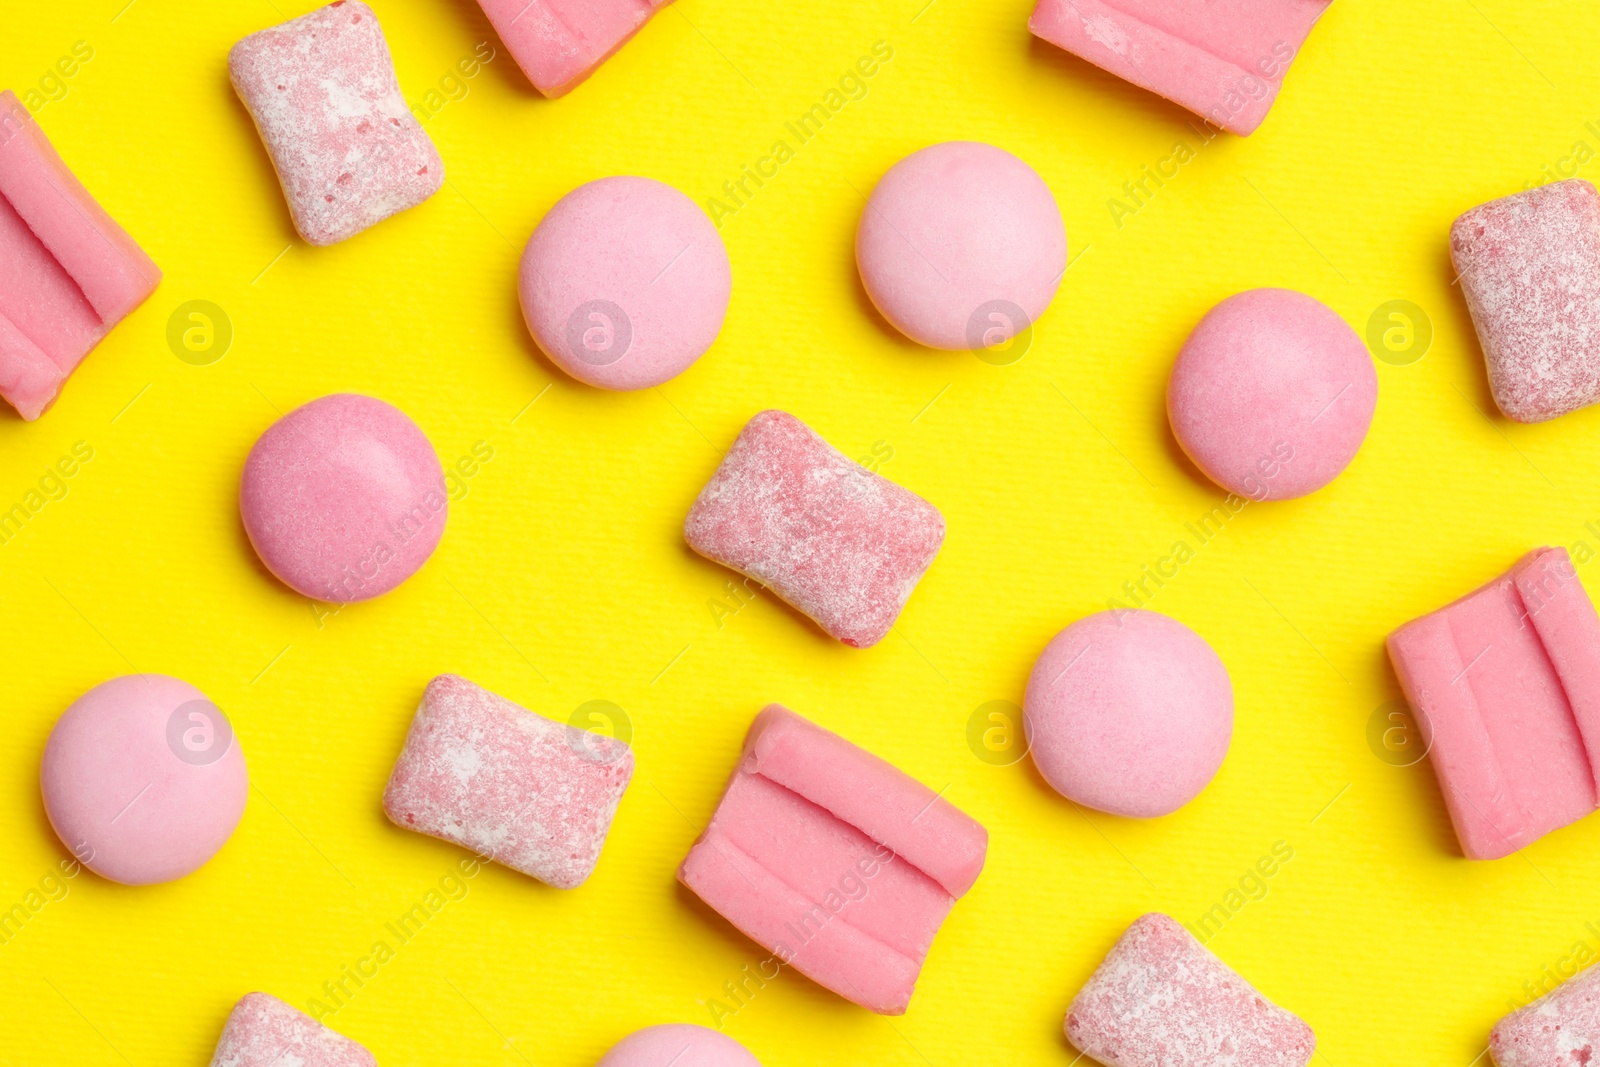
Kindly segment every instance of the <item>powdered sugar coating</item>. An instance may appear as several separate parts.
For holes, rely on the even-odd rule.
[[[770,409],[752,417],[693,506],[685,523],[685,540],[698,552],[762,583],[847,646],[864,648],[875,644],[887,634],[942,544],[946,526],[938,510],[915,494],[848,459],[790,413]]]
[[[1600,1049],[1600,968],[1590,967],[1564,983],[1550,993],[1503,1017],[1491,1031],[1489,1049],[1496,1067],[1582,1067],[1595,1062]]]
[[[583,883],[593,870],[634,766],[632,751],[623,742],[545,719],[456,675],[441,675],[428,684],[384,795],[384,810],[397,825],[459,844],[557,888],[571,889]]]
[[[275,166],[298,231],[311,244],[326,245],[341,241],[432,196],[443,184],[443,165],[437,151],[409,110],[399,88],[388,47],[375,15],[361,0],[337,0],[331,5],[242,39],[230,50],[229,69],[236,91],[252,115]]]
[[[529,80],[547,97],[559,97],[574,88],[633,36],[667,0],[478,0],[481,7]]]
[[[1305,1067],[1313,1055],[1316,1040],[1310,1028],[1295,1015],[1274,1005],[1188,933],[1178,922],[1161,913],[1139,917],[1125,932],[1072,1003],[1064,1020],[1067,1037],[1078,1050],[1110,1067]]]
[[[1485,357],[1490,382],[1497,405],[1506,416],[1520,422],[1543,422],[1600,400],[1600,193],[1587,181],[1574,178],[1512,195],[1474,208],[1458,218],[1451,228],[1451,254]]]
[[[211,1061],[211,1067],[376,1067],[375,1057],[360,1044],[337,1033],[286,1003],[265,993],[255,992],[247,995],[236,1004],[229,1016]]]

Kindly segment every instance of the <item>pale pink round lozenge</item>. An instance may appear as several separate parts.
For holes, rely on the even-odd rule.
[[[519,295],[525,322],[541,349],[568,374],[595,387],[631,391],[661,384],[686,370],[713,344],[723,324],[731,293],[731,272],[727,252],[713,223],[691,199],[669,185],[645,177],[617,176],[592,181],[563,196],[537,225],[522,255],[519,272]]]
[[[1377,402],[1377,376],[1363,341],[1339,315],[1312,297],[1287,289],[1263,288],[1238,293],[1215,306],[1202,319],[1181,349],[1169,380],[1167,400],[1170,423],[1180,446],[1205,475],[1227,490],[1256,501],[1289,499],[1311,493],[1334,479],[1353,460],[1367,433]]]
[[[448,507],[442,467],[426,436],[402,411],[380,400],[357,394],[334,394],[310,402],[282,417],[261,435],[246,461],[240,492],[241,516],[250,541],[266,566],[287,585],[308,597],[338,603],[366,600],[393,589],[427,562],[444,532]]]
[[[639,1030],[622,1039],[603,1056],[595,1067],[760,1067],[759,1061],[737,1041],[711,1029],[693,1024],[662,1024]]]
[[[41,792],[48,817],[59,838],[85,866],[114,881],[137,886],[181,878],[205,864],[227,841],[243,814],[249,789],[245,760],[227,717],[194,686],[169,676],[151,674],[116,677],[86,692],[63,713],[50,734],[41,763]]]
[[[1228,751],[1233,724],[1233,695],[1227,670],[1207,642],[1183,624],[1152,610],[1113,609],[1082,618],[1054,636],[1039,658],[1029,679],[1024,702],[1025,725],[1034,762],[1047,781],[1067,798],[1099,810],[1126,816],[1153,817],[1173,813],[1198,795],[1213,778]]]
[[[956,141],[927,146],[896,163],[877,183],[862,214],[855,243],[858,268],[868,296],[887,320],[911,339],[936,349],[971,349],[991,363],[1013,362],[1022,352],[1010,347],[1050,305],[1067,265],[1067,239],[1060,211],[1047,185],[1025,161],[987,143]]]

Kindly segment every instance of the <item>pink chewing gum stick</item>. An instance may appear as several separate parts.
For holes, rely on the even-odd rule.
[[[578,85],[620,48],[669,0],[479,0],[480,5],[521,69],[537,89],[547,97],[559,97]]]
[[[1039,0],[1028,27],[1037,36],[1136,85],[1152,91],[1201,116],[1213,125],[1246,136],[1266,118],[1292,61],[1331,0],[1209,0],[1201,5],[1185,0]]]
[[[111,329],[150,295],[161,279],[161,271],[72,174],[30,114],[10,91],[0,92],[0,394],[28,421],[40,417],[80,361]]]
[[[1388,641],[1389,653],[1406,696],[1415,712],[1460,843],[1468,859],[1492,859],[1505,856],[1595,810],[1597,749],[1600,744],[1600,620],[1564,548],[1544,548],[1526,555],[1506,574],[1470,594],[1393,632]]]
[[[740,930],[773,953],[775,958],[843,997],[880,1014],[903,1014],[932,941],[955,900],[971,888],[982,868],[987,848],[987,831],[939,795],[886,762],[778,705],[770,705],[754,719],[738,766],[711,821],[682,864],[678,878]]]

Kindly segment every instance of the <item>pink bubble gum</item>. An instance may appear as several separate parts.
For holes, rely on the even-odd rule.
[[[1315,1050],[1315,1035],[1300,1018],[1273,1004],[1170,917],[1153,912],[1138,919],[1128,928],[1071,1004],[1065,1019],[1066,1036],[1078,1050],[1110,1067],[1306,1067]]]
[[[955,901],[969,890],[982,870],[988,843],[984,828],[929,789],[890,764],[777,704],[758,714],[746,738],[743,754],[709,826],[696,842],[679,871],[680,881],[778,960],[848,1000],[881,1014],[903,1014],[933,938]]]
[[[1600,1050],[1600,969],[1591,966],[1544,996],[1503,1017],[1492,1029],[1489,1040],[1489,1050],[1496,1067],[1578,1067],[1595,1062]]]
[[[1564,548],[1542,548],[1524,557],[1505,575],[1445,607],[1402,626],[1388,638],[1388,650],[1406,697],[1414,711],[1463,851],[1471,859],[1503,857],[1592,812],[1597,806],[1595,770],[1600,742],[1600,620]]]
[[[759,1061],[737,1041],[709,1028],[690,1024],[662,1024],[637,1031],[622,1039],[601,1058],[595,1067],[760,1067]]]
[[[251,114],[272,159],[298,232],[311,244],[334,244],[431,197],[443,184],[442,160],[401,96],[389,50],[375,14],[360,0],[337,0],[333,4],[244,38],[230,50],[229,67],[234,87]]]
[[[656,10],[670,0],[478,0],[482,8],[522,71],[545,97],[560,97],[583,81],[645,25]]]
[[[456,675],[441,675],[428,684],[384,795],[384,810],[396,825],[458,844],[557,888],[570,889],[582,884],[592,872],[634,767],[633,753],[623,742],[545,719]]]
[[[360,1044],[339,1034],[283,1001],[264,993],[249,993],[238,1002],[230,1013],[211,1061],[211,1067],[376,1067],[375,1057]]]
[[[1331,0],[1210,0],[1203,4],[1173,0],[1039,0],[1028,25],[1032,33],[1132,83],[1167,98],[1221,128],[1247,136],[1267,117],[1291,62]]]
[[[1483,351],[1495,403],[1508,418],[1525,423],[1545,421],[1600,400],[1600,193],[1587,181],[1573,179],[1522,192],[1475,207],[1456,220],[1451,230],[1451,256]]]
[[[760,582],[844,644],[862,649],[878,643],[889,631],[942,544],[945,528],[941,514],[929,502],[845,457],[791,414],[771,409],[752,417],[691,509],[685,524],[685,540],[699,553]]]
[[[57,396],[66,379],[102,338],[154,291],[162,276],[160,270],[72,174],[26,109],[10,90],[0,92],[0,395],[27,420],[36,420]]]

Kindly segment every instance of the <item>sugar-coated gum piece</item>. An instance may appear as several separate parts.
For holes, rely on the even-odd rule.
[[[1217,127],[1248,136],[1266,118],[1290,65],[1331,0],[1211,0],[1200,6],[1179,0],[1039,0],[1029,23],[1032,33],[1136,85],[1152,91],[1195,113]]]
[[[307,1014],[268,994],[256,992],[243,997],[230,1012],[209,1067],[376,1067],[376,1060],[366,1048],[320,1023]]]
[[[597,1063],[595,1067],[760,1067],[759,1061],[736,1040],[709,1028],[691,1024],[661,1024],[636,1031],[615,1044]]]
[[[685,540],[696,552],[762,583],[842,643],[861,649],[875,644],[887,634],[942,544],[946,526],[938,510],[920,497],[844,456],[793,415],[768,409],[749,421],[692,507],[685,523]]]
[[[1374,414],[1379,383],[1364,342],[1338,314],[1310,296],[1287,289],[1262,288],[1238,293],[1220,302],[1203,317],[1181,349],[1170,376],[1167,396],[1169,419],[1178,444],[1207,477],[1234,493],[1256,501],[1290,499],[1311,493],[1339,476],[1359,452]]]
[[[685,371],[713,344],[722,326],[730,298],[731,270],[726,249],[714,225],[697,204],[672,186],[645,177],[617,176],[592,181],[566,194],[541,220],[526,245],[519,267],[519,297],[527,326],[543,351],[562,369],[581,381],[601,388],[628,390],[657,386]]]
[[[29,113],[10,91],[0,92],[0,394],[27,420],[39,418],[81,360],[110,330],[155,291],[162,272],[77,180]]]
[[[177,880],[201,867],[225,845],[244,812],[248,790],[247,770],[239,743],[221,712],[193,685],[165,675],[127,675],[101,683],[78,698],[62,715],[50,733],[41,764],[40,785],[47,815],[60,840],[85,866],[111,880],[134,886]]]
[[[1600,767],[1600,620],[1564,548],[1541,548],[1525,556],[1508,573],[1452,603],[1397,629],[1388,639],[1388,651],[1431,760],[1464,855],[1474,860],[1503,857],[1592,812],[1597,806],[1596,767]]]
[[[634,766],[633,754],[624,742],[548,720],[456,675],[441,675],[428,684],[383,797],[385,812],[396,825],[455,843],[560,889],[576,888],[591,875]]]
[[[1078,620],[1055,636],[1038,659],[1029,679],[1024,704],[1030,755],[1046,780],[1066,797],[1094,808],[1125,816],[1152,817],[1170,814],[1196,797],[1214,777],[1228,750],[1232,733],[1234,703],[1231,682],[1224,664],[1206,641],[1183,624],[1152,610],[1112,609]]]
[[[679,879],[745,934],[773,953],[775,964],[790,966],[841,996],[881,1014],[904,1013],[933,938],[956,898],[968,890],[981,869],[987,846],[987,831],[944,799],[888,763],[778,705],[768,706],[753,721],[741,758],[713,818],[680,867]]]
[[[1591,965],[1549,993],[1506,1015],[1492,1029],[1489,1040],[1489,1051],[1496,1067],[1580,1067],[1600,1060],[1600,967]]]
[[[445,173],[438,152],[409,109],[399,87],[387,43],[374,12],[360,0],[336,0],[330,5],[241,39],[229,52],[229,72],[236,91],[249,111],[274,164],[297,231],[311,244],[328,246],[429,199],[442,185]]]
[[[240,488],[240,511],[247,534],[262,562],[286,585],[305,596],[338,604],[366,600],[393,589],[426,563],[441,538],[446,524],[448,505],[442,467],[425,435],[404,413],[383,401],[357,394],[334,394],[306,403],[273,423],[259,438],[247,458]]]
[[[1111,1067],[1306,1067],[1315,1052],[1315,1036],[1305,1021],[1271,1002],[1212,953],[1175,920],[1158,912],[1141,917],[1128,928],[1071,1004],[1065,1019],[1066,1038],[1081,1052]]]
[[[1475,207],[1455,220],[1450,235],[1452,259],[1481,345],[1495,402],[1507,418],[1526,423],[1546,421],[1600,400],[1600,193],[1587,181],[1573,178],[1515,194]]]
[[[559,97],[577,86],[643,27],[657,9],[671,0],[478,0],[483,10],[522,71],[545,97]]]
[[[1026,162],[996,146],[980,142],[958,141],[928,146],[898,161],[876,184],[861,215],[856,238],[856,258],[863,285],[880,313],[900,331],[921,344],[948,350],[1003,350],[1037,321],[1054,298],[1067,263],[1067,238],[1060,211],[1048,186]]]

